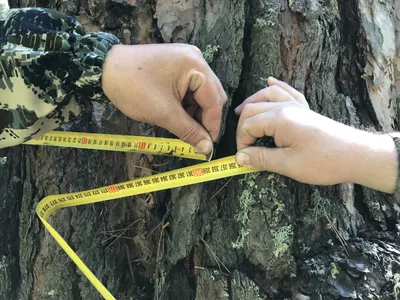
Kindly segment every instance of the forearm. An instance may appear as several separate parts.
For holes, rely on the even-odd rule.
[[[393,138],[387,135],[377,134],[357,130],[355,135],[352,136],[353,140],[352,145],[348,147],[348,154],[345,158],[344,168],[349,168],[349,176],[348,181],[390,194],[395,193],[398,176],[398,152]]]

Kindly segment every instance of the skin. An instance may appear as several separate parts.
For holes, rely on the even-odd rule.
[[[226,94],[219,80],[205,61],[200,50],[196,47],[184,44],[156,44],[154,45],[138,45],[132,46],[116,45],[109,51],[103,66],[102,87],[105,94],[119,110],[132,119],[157,125],[168,130],[184,141],[195,147],[198,152],[207,154],[212,151],[214,141],[218,138],[223,107],[227,100]]]
[[[304,95],[283,82],[270,77],[268,81],[269,86],[246,99],[235,111],[240,117],[237,132],[237,142],[238,152],[236,156],[237,163],[251,168],[279,173],[303,183],[323,185],[330,185],[347,182],[355,183],[388,193],[393,193],[396,186],[398,163],[396,147],[390,136],[365,132],[336,122],[310,110]],[[206,63],[199,49],[190,45],[178,44],[161,44],[157,45],[114,46],[109,52],[103,67],[102,86],[105,93],[115,106],[132,119],[157,125],[166,129],[193,146],[201,153],[207,154],[212,151],[213,143],[218,138],[223,105],[227,102],[227,97],[219,80]],[[277,148],[253,147],[256,139],[265,136],[273,137]]]
[[[350,182],[358,184],[390,194],[394,193],[396,187],[398,164],[397,151],[393,139],[387,135],[371,133],[359,130],[334,121],[310,110],[305,97],[299,92],[285,83],[273,78],[268,78],[269,86],[245,100],[235,111],[240,117],[237,132],[237,142],[238,152],[235,157],[239,164],[259,170],[263,170],[278,173],[307,184],[328,185]],[[258,137],[273,136],[277,148],[256,147],[252,146]]]

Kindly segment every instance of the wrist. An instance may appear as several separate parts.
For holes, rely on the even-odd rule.
[[[101,83],[103,91],[108,98],[112,101],[110,97],[114,88],[114,83],[116,79],[115,77],[115,73],[116,63],[118,63],[118,61],[116,61],[116,57],[118,57],[119,48],[124,47],[123,45],[113,45],[109,50],[103,64],[103,70],[102,79]]]
[[[396,187],[398,172],[398,157],[396,145],[391,137],[387,135],[377,134],[356,130],[355,134],[352,137],[352,146],[348,148],[348,152],[346,162],[349,169],[347,181],[377,190],[390,194],[394,193]]]

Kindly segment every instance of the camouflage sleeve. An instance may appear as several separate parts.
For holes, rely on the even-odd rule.
[[[0,148],[16,145],[55,129],[61,124],[69,122],[81,113],[83,99],[107,101],[103,93],[101,86],[102,65],[108,51],[113,45],[121,43],[114,35],[100,32],[85,34],[83,27],[73,18],[56,11],[38,8],[10,9],[4,17],[0,18]]]

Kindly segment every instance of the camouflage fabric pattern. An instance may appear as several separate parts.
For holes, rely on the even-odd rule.
[[[69,122],[80,114],[83,106],[81,99],[97,101],[108,101],[104,95],[101,86],[102,65],[109,49],[120,42],[114,35],[100,32],[85,34],[83,27],[73,18],[56,11],[38,8],[25,8],[23,9],[10,9],[0,21],[0,148],[16,145],[55,129],[61,124]]]

